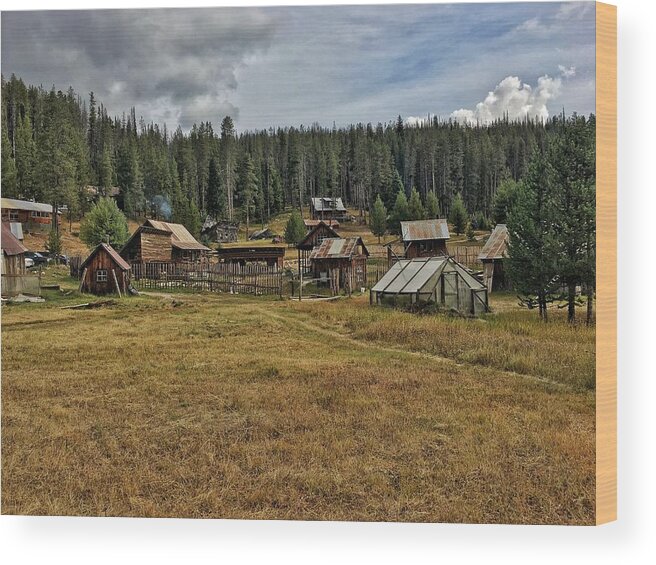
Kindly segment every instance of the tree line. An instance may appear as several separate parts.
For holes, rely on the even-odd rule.
[[[210,121],[195,124],[188,133],[138,119],[134,108],[124,115],[112,117],[92,93],[84,99],[71,88],[65,92],[25,84],[15,76],[2,80],[2,182],[5,195],[39,200],[67,206],[76,217],[85,214],[89,205],[84,186],[98,186],[102,194],[118,186],[118,206],[130,217],[164,213],[157,203],[166,202],[175,218],[197,234],[204,215],[236,221],[264,223],[285,208],[307,209],[311,196],[341,197],[348,207],[370,214],[378,197],[392,211],[400,190],[410,200],[414,188],[425,205],[434,198],[441,213],[449,214],[458,194],[468,212],[491,217],[495,195],[504,180],[520,181],[527,172],[531,156],[559,126],[556,119],[546,122],[500,120],[488,126],[465,126],[449,120],[431,119],[409,128],[400,117],[385,124],[355,124],[344,127],[325,128],[316,124],[237,133],[231,117],[222,118],[217,132]]]

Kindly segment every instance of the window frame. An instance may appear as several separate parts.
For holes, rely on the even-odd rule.
[[[96,272],[96,281],[97,283],[101,283],[108,282],[108,270],[106,269],[97,269]]]

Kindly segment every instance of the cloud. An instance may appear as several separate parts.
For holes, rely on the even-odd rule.
[[[405,125],[411,127],[415,127],[423,125],[430,121],[430,117],[424,117],[408,116],[403,120]]]
[[[574,66],[566,67],[563,65],[558,65],[558,68],[560,72],[562,77],[566,78],[570,78],[575,76],[576,72],[576,68]]]
[[[462,108],[451,113],[451,117],[461,123],[477,124],[475,123],[487,124],[507,116],[511,121],[526,118],[545,120],[549,117],[548,102],[559,95],[562,83],[561,79],[545,75],[538,78],[536,88],[521,82],[517,76],[507,76],[491,91],[483,101],[478,103],[473,110]]]

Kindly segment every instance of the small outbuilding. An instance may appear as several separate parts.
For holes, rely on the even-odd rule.
[[[346,221],[348,218],[348,213],[342,201],[341,197],[317,197],[315,198],[311,198],[310,205],[312,219],[319,220],[329,220]]]
[[[447,242],[450,236],[446,219],[440,218],[441,219],[409,221],[400,222],[401,226],[401,239],[404,245],[404,255],[406,259],[410,259],[420,257],[429,257],[444,256],[448,255]]]
[[[448,256],[424,258],[403,259],[393,264],[389,270],[370,290],[370,304],[435,304],[458,312],[464,315],[478,315],[488,311],[487,288],[464,267]]]
[[[510,282],[504,270],[503,260],[507,255],[509,233],[506,224],[497,224],[482,249],[478,257],[479,261],[483,263],[484,282],[489,293],[495,290],[506,290],[510,289]]]
[[[29,294],[40,295],[40,281],[38,276],[28,273],[25,264],[25,254],[28,250],[13,234],[7,222],[2,222],[1,241],[2,253],[0,257],[1,261],[1,292],[2,296],[14,296],[20,294]]]
[[[318,221],[310,230],[304,238],[296,245],[298,252],[299,267],[304,274],[310,271],[310,256],[313,249],[319,246],[327,239],[340,239],[341,237],[328,222]]]
[[[336,238],[324,239],[321,244],[313,249],[310,255],[311,268],[314,278],[328,282],[334,295],[343,290],[349,294],[356,288],[365,286],[367,281],[367,260],[369,253],[361,237],[351,237],[349,238]]]
[[[244,266],[248,264],[266,264],[268,267],[280,269],[284,268],[285,247],[281,246],[236,246],[232,247],[221,247],[216,251],[216,255],[220,263],[235,263]]]
[[[220,221],[215,220],[209,216],[207,216],[201,230],[201,235],[209,241],[219,243],[226,243],[237,242],[238,237],[239,223],[237,222]]]
[[[83,262],[80,267],[81,273],[80,291],[99,295],[116,293],[120,296],[129,292],[131,267],[119,254],[114,248],[105,243],[100,243]]]

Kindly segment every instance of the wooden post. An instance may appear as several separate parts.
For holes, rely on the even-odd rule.
[[[120,298],[122,297],[121,291],[115,271],[115,269],[112,269],[113,277],[115,284],[116,288]]]
[[[79,288],[79,292],[82,292],[86,275],[88,267],[85,267],[82,275]]]
[[[299,302],[302,301],[302,294],[303,276],[302,269],[299,269]]]

